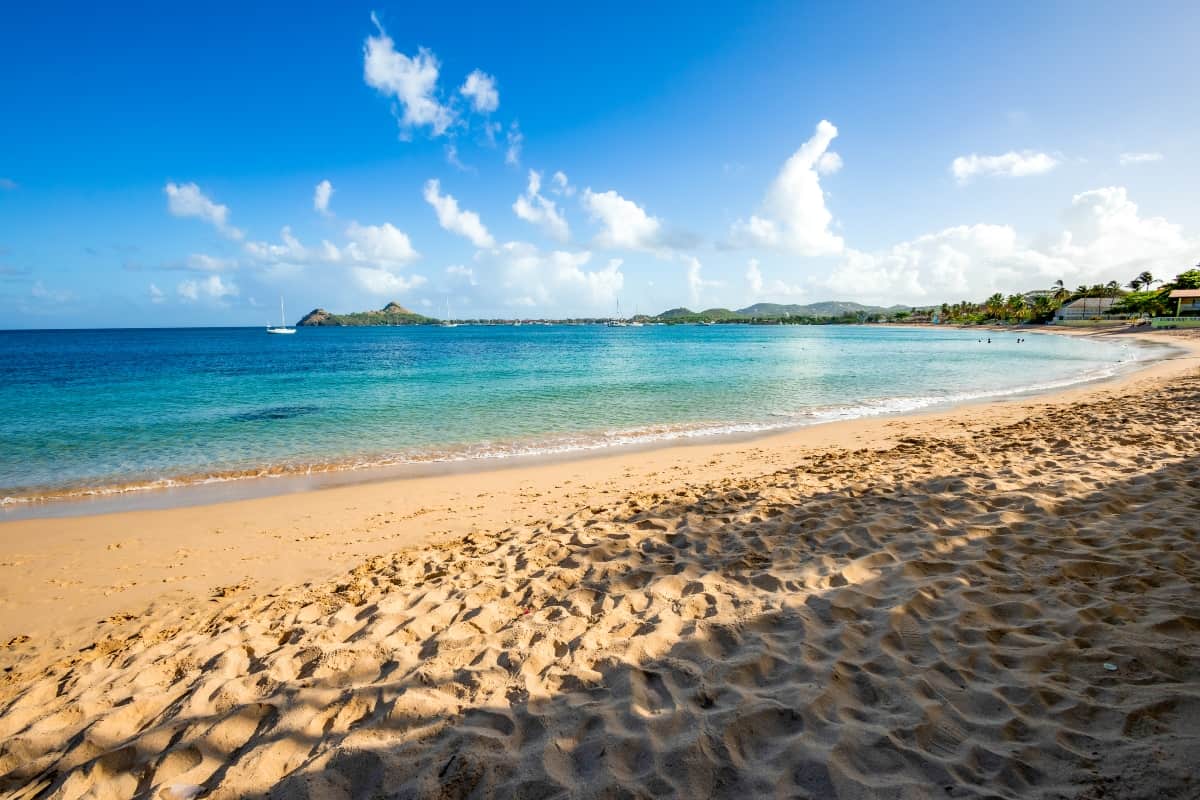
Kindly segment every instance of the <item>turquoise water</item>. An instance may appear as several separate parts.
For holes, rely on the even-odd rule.
[[[8,506],[35,498],[91,494],[261,475],[594,448],[632,442],[779,428],[829,420],[910,410],[1108,377],[1139,354],[1127,345],[1055,336],[990,334],[962,330],[836,326],[691,326],[624,328],[525,325],[520,327],[301,329],[293,336],[267,336],[262,329],[186,329],[0,332],[0,496]]]

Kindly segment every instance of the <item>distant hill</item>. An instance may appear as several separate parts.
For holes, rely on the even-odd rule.
[[[900,305],[889,307],[870,306],[848,301],[825,301],[805,305],[793,304],[759,303],[734,311],[724,308],[712,308],[701,311],[694,311],[685,307],[674,308],[663,312],[654,319],[661,321],[687,322],[700,321],[748,321],[754,319],[774,319],[786,317],[816,319],[833,319],[860,314],[890,314],[899,311],[908,311],[910,307]]]
[[[870,306],[848,301],[825,301],[804,305],[793,304],[757,303],[738,310],[737,313],[744,316],[766,318],[790,316],[815,317],[838,317],[850,314],[865,313],[869,314],[882,313],[892,313],[899,310],[908,310],[909,306],[900,305],[889,307]]]
[[[343,314],[333,314],[319,307],[306,315],[297,323],[297,327],[336,326],[358,327],[433,324],[439,321],[416,313],[394,302],[389,302],[383,309]]]

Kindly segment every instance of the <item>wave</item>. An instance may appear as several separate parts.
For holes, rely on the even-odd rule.
[[[0,498],[0,508],[34,503],[113,496],[122,494],[266,478],[281,478],[378,469],[398,466],[477,461],[518,457],[566,455],[616,447],[643,445],[698,438],[761,434],[825,423],[892,414],[902,414],[984,400],[1040,393],[1110,378],[1143,359],[1136,357],[1130,360],[1063,379],[1001,389],[889,398],[788,413],[777,413],[765,420],[736,422],[709,421],[653,425],[617,430],[547,436],[528,440],[497,443],[485,442],[410,452],[335,459],[322,462],[271,464],[251,468],[211,471],[108,484],[32,490]]]

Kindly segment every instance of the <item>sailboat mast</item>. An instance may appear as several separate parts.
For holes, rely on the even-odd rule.
[[[284,303],[282,294],[280,298],[281,318],[281,327],[286,327],[286,319],[284,309]]]

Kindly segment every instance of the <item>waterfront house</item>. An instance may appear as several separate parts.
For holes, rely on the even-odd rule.
[[[1117,299],[1110,297],[1082,297],[1060,307],[1055,313],[1055,322],[1066,322],[1096,319],[1109,312]]]
[[[1155,317],[1152,321],[1152,325],[1157,328],[1200,327],[1200,289],[1174,289],[1167,296],[1176,303],[1175,316]]]
[[[1176,300],[1176,317],[1195,316],[1200,316],[1200,289],[1177,289],[1170,292],[1169,298]]]

